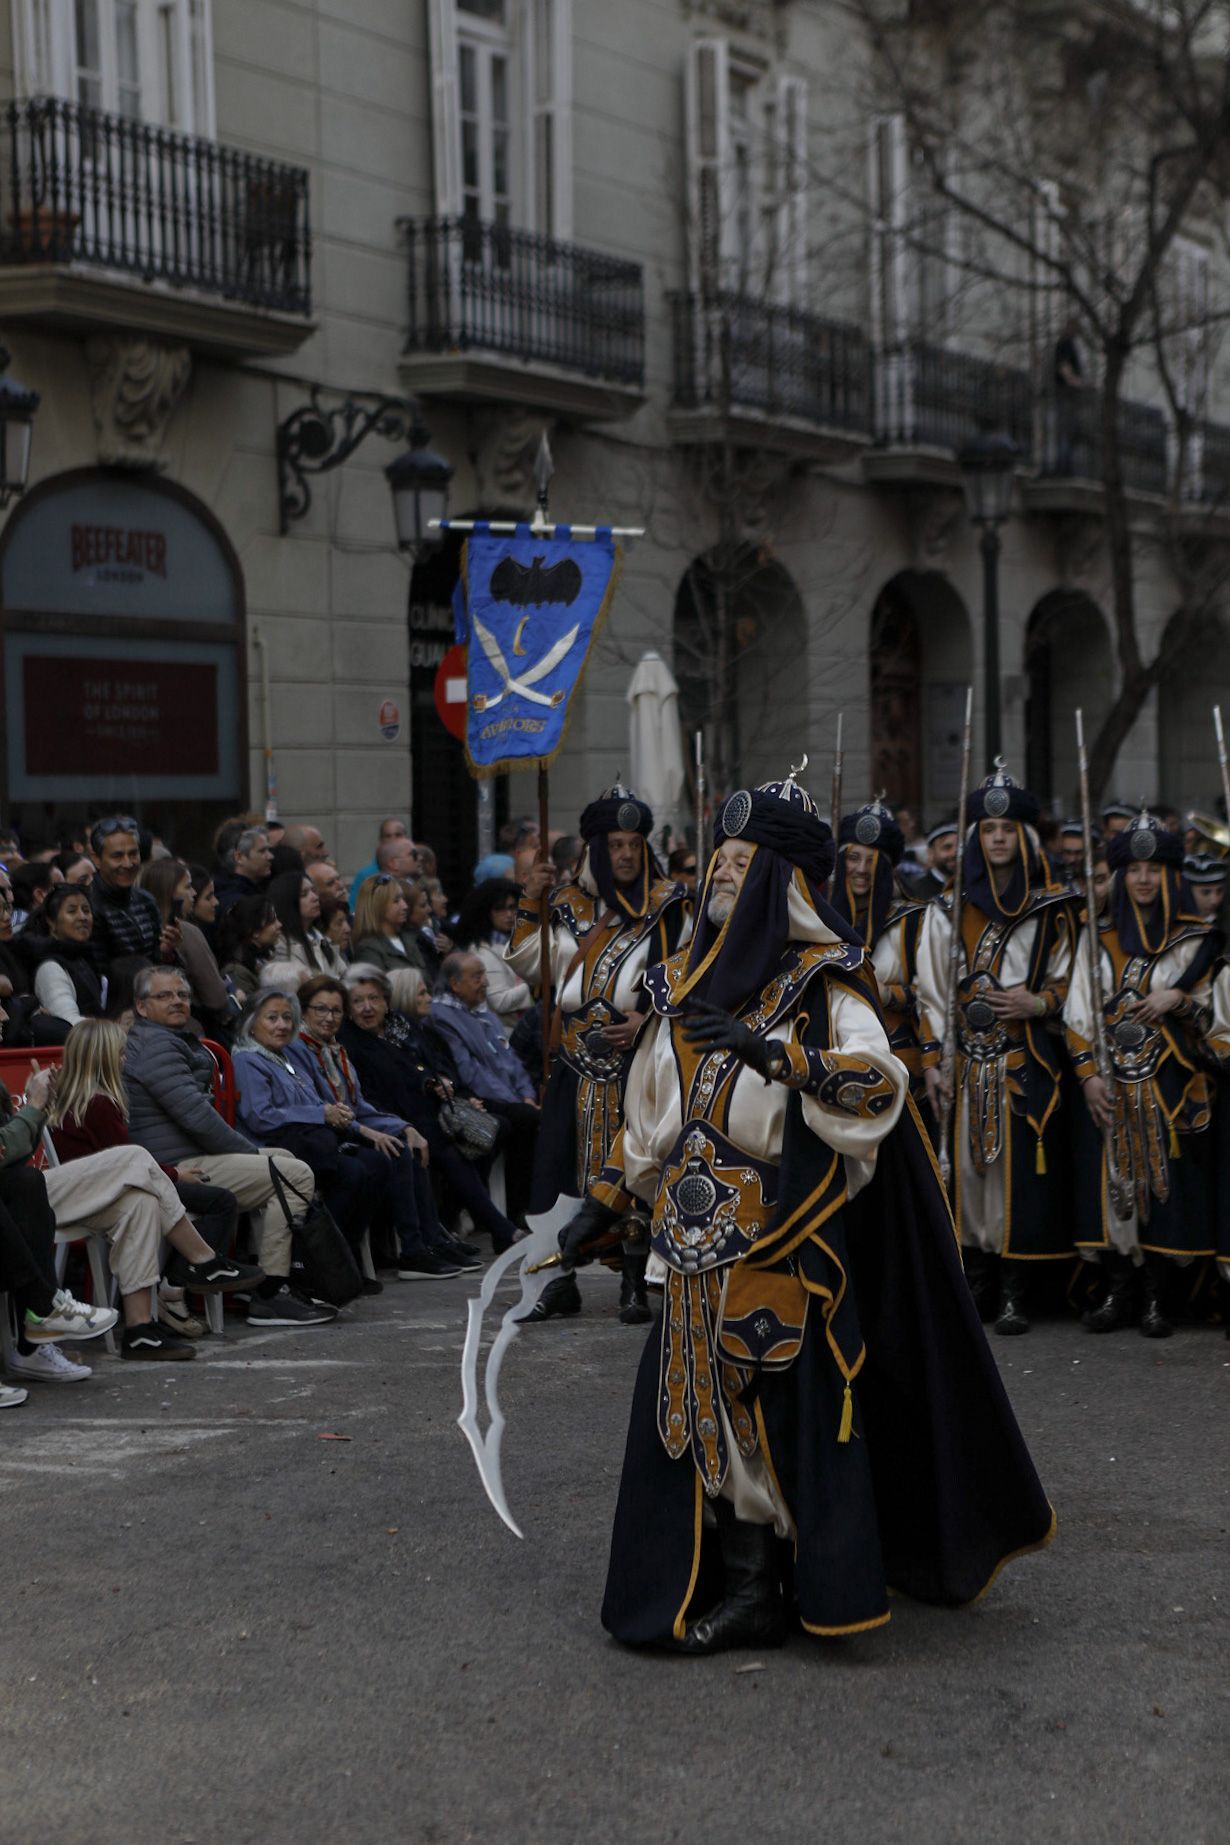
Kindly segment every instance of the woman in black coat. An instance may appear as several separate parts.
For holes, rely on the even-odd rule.
[[[381,1109],[409,1121],[427,1140],[432,1166],[444,1176],[458,1204],[468,1210],[477,1228],[489,1232],[497,1255],[507,1249],[518,1235],[516,1226],[496,1208],[479,1167],[462,1156],[440,1126],[437,1108],[454,1094],[456,1084],[444,1073],[436,1053],[428,1063],[426,1038],[407,1015],[391,1010],[391,990],[387,978],[376,969],[358,965],[344,977],[349,1012],[338,1038],[351,1060],[366,1098]]]

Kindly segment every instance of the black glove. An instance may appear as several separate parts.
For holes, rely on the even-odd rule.
[[[558,1242],[563,1260],[562,1265],[566,1271],[585,1265],[594,1259],[592,1251],[586,1247],[608,1232],[618,1220],[620,1214],[588,1197],[573,1218],[558,1233]]]
[[[762,1076],[766,1082],[771,1081],[778,1065],[780,1047],[758,1035],[726,1011],[702,1001],[693,1000],[686,1003],[682,1031],[688,1043],[706,1052],[721,1049],[728,1049],[750,1068]]]

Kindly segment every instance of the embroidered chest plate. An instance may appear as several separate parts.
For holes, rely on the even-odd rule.
[[[653,1220],[653,1248],[670,1267],[683,1274],[695,1274],[733,1262],[750,1253],[772,1216],[777,1197],[777,1166],[746,1154],[708,1123],[693,1121],[686,1125],[663,1166]]]
[[[1106,1003],[1105,1012],[1107,1039],[1116,1076],[1128,1081],[1145,1081],[1156,1072],[1165,1048],[1165,1040],[1159,1027],[1132,1016],[1135,1005],[1141,995],[1141,988],[1133,982],[1133,974],[1143,965],[1137,961],[1126,964],[1122,982]]]
[[[961,1051],[967,1058],[981,1061],[1005,1055],[1012,1046],[1012,1039],[1003,1021],[998,1017],[990,1003],[989,995],[1002,990],[999,981],[989,972],[981,971],[964,977],[958,985],[957,1004],[958,1039]]]

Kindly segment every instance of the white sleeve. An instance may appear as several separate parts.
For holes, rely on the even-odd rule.
[[[627,1189],[642,1200],[652,1203],[656,1200],[661,1163],[652,1157],[652,1137],[657,1115],[656,1086],[657,1037],[660,1030],[670,1027],[654,1012],[641,1032],[626,1083],[622,1137],[624,1180]]]
[[[503,958],[516,975],[536,992],[539,986],[541,925],[525,930],[524,935],[507,944]],[[577,943],[569,931],[554,925],[551,929],[551,978],[557,992],[576,955]]]
[[[83,1016],[78,1008],[74,986],[64,967],[53,959],[41,962],[35,974],[35,993],[45,1011],[72,1024],[80,1023]]]
[[[815,1134],[850,1162],[849,1175],[852,1194],[872,1176],[879,1145],[899,1121],[909,1085],[909,1072],[891,1050],[884,1028],[872,1005],[846,987],[834,985],[830,995],[831,1056],[856,1059],[882,1076],[890,1094],[886,1102],[882,1089],[874,1093],[875,1111],[857,1097],[846,1107],[837,1098],[841,1088],[839,1064],[834,1072],[832,1100],[804,1093],[802,1100],[804,1120]]]
[[[928,907],[921,930],[917,962],[916,985],[920,1010],[919,1037],[923,1043],[942,1044],[945,1020],[952,930],[951,920],[934,901]]]

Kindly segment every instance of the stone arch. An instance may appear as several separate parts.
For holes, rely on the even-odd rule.
[[[215,823],[249,797],[244,576],[233,545],[211,510],[187,490],[155,475],[112,469],[79,469],[45,479],[14,508],[0,540],[0,678],[5,716],[0,795],[6,817],[31,833],[44,834],[120,807],[174,841],[178,850],[206,852]]]
[[[1024,779],[1045,806],[1076,812],[1079,795],[1074,713],[1083,709],[1087,742],[1091,744],[1112,702],[1115,688],[1115,668],[1110,634],[1101,608],[1085,591],[1063,587],[1046,593],[1033,608],[1026,626],[1024,661],[1026,688]]]
[[[672,635],[675,675],[680,691],[680,716],[686,737],[698,728],[704,732],[710,784],[715,793],[780,777],[801,760],[807,746],[808,628],[803,602],[793,579],[780,563],[743,544],[726,555],[717,549],[694,559],[685,571],[676,594]]]
[[[873,792],[884,790],[890,803],[908,803],[919,821],[932,825],[955,810],[958,798],[965,691],[972,679],[972,643],[968,613],[958,593],[940,572],[911,570],[900,571],[882,587],[872,608],[869,638],[870,708],[870,781]]]

